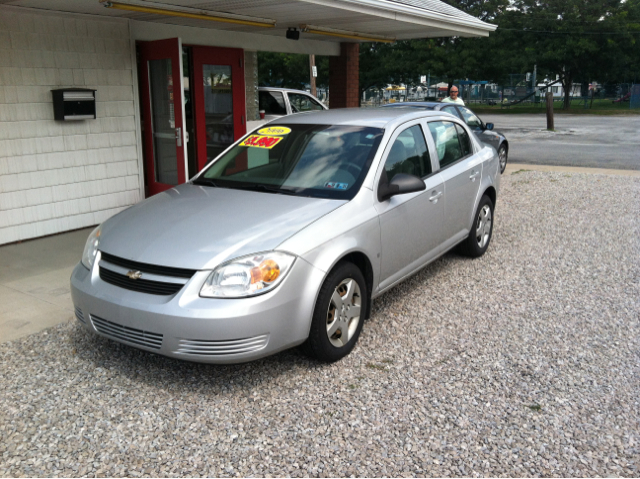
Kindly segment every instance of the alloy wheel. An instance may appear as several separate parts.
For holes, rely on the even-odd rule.
[[[507,150],[504,146],[499,149],[498,156],[499,154],[500,171],[503,172],[506,167],[507,159]]]
[[[357,331],[360,320],[362,308],[362,300],[360,288],[357,282],[351,278],[347,278],[340,282],[332,294],[327,312],[326,329],[328,338],[333,346],[337,347],[341,347],[345,346]]]
[[[477,243],[480,249],[482,249],[486,246],[489,241],[491,232],[492,219],[492,215],[491,208],[485,204],[480,211],[477,219],[476,226],[476,237]]]

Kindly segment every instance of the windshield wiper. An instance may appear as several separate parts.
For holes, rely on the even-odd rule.
[[[261,184],[255,184],[251,185],[229,185],[230,188],[246,190],[251,191],[262,191],[270,193],[290,195],[294,195],[297,196],[297,193],[292,190],[269,186]]]
[[[194,180],[193,179],[192,184],[197,185],[203,185],[207,186],[218,187],[219,185],[214,181],[210,179],[206,178],[198,178]]]

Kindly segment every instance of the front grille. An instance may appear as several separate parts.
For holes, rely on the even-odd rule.
[[[195,274],[196,270],[168,267],[137,262],[114,256],[107,253],[101,252],[101,259],[109,263],[131,270],[138,270],[147,273],[165,276],[190,279]]]
[[[130,290],[149,294],[160,295],[171,295],[176,293],[185,285],[181,283],[171,283],[140,279],[133,280],[123,274],[120,274],[100,266],[99,271],[100,278],[107,283]]]
[[[102,334],[113,339],[124,341],[154,349],[160,349],[162,344],[163,334],[154,333],[121,325],[90,314],[91,321],[96,330]]]
[[[186,355],[209,356],[216,356],[238,354],[255,351],[265,348],[269,339],[269,334],[249,338],[233,340],[218,340],[220,341],[208,340],[185,339],[179,340],[179,347],[177,352]]]
[[[86,324],[84,317],[84,315],[81,309],[77,307],[75,307],[75,315],[77,319],[81,322]]]

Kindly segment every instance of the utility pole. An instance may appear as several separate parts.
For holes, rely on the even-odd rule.
[[[314,97],[317,96],[316,91],[316,84],[317,70],[315,64],[315,57],[314,53],[309,55],[310,71],[310,87],[311,93]]]
[[[546,100],[546,106],[547,126],[547,130],[554,131],[554,123],[553,100],[553,93],[548,90],[545,96]]]

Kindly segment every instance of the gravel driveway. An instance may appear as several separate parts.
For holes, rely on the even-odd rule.
[[[87,335],[73,322],[0,346],[0,474],[7,476],[269,476],[640,476],[640,178],[554,173],[522,172],[504,177],[498,202],[493,241],[485,257],[472,261],[451,253],[374,302],[373,318],[366,323],[358,346],[346,360],[330,365],[311,362],[295,350],[253,363],[235,366],[208,366],[164,358]]]

